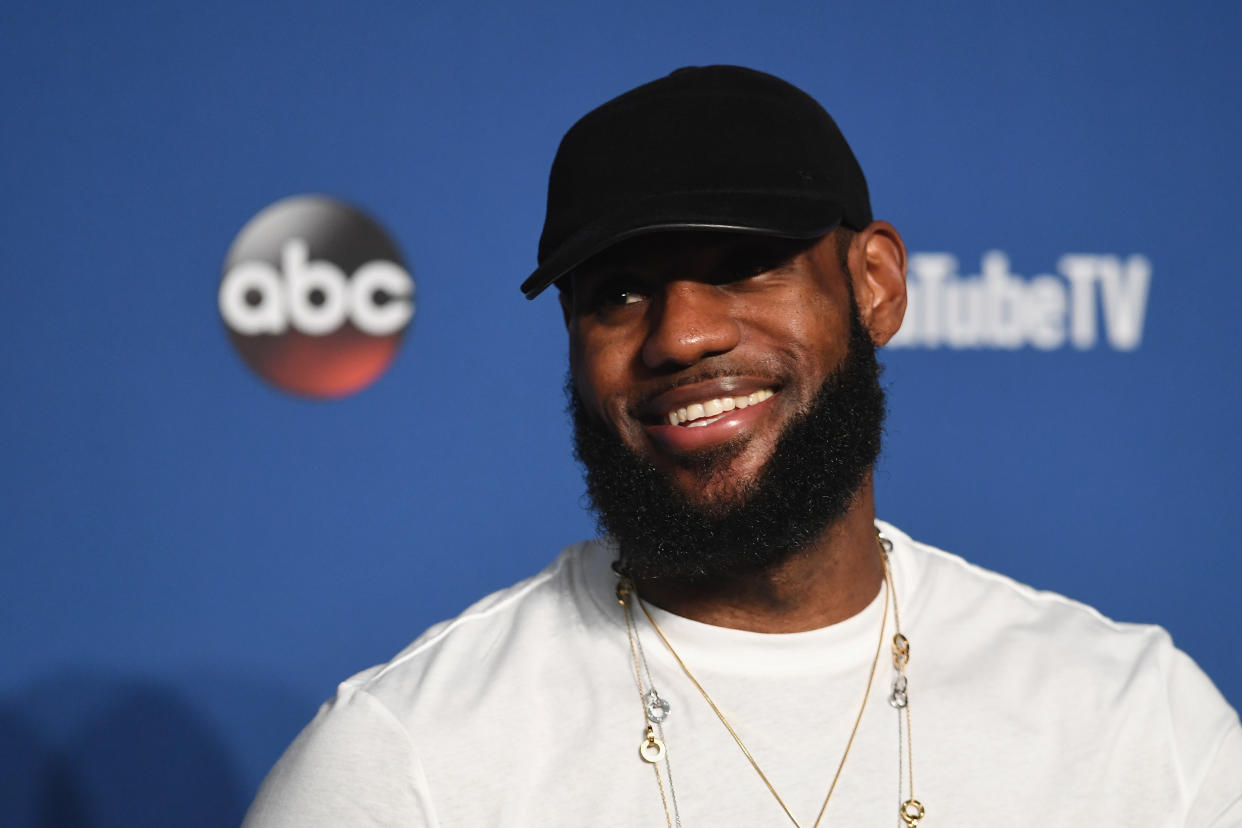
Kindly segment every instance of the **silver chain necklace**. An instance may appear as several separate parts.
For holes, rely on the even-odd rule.
[[[682,828],[681,819],[664,728],[671,706],[657,691],[632,612],[632,605],[637,604],[658,636],[724,726],[796,828],[802,828],[725,716],[691,672],[657,624],[628,578],[622,575],[617,584],[616,593],[623,612],[632,658],[635,683],[645,721],[645,732],[638,749],[639,757],[653,768],[668,828]],[[884,567],[885,602],[880,637],[881,649],[891,594],[895,632],[892,641],[894,675],[888,700],[897,713],[898,737],[898,816],[904,828],[916,828],[925,816],[925,807],[913,795],[913,761],[909,691],[906,669],[910,656],[910,642],[902,632],[896,593],[892,583],[889,556],[892,550],[892,542],[877,532],[877,540]],[[864,696],[848,743],[813,828],[819,826],[848,756],[870,694],[880,650],[877,649]]]

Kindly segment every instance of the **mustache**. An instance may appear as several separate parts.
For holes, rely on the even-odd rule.
[[[743,365],[736,363],[722,364],[706,368],[698,365],[693,372],[660,378],[642,389],[641,393],[630,403],[635,410],[644,410],[662,395],[685,386],[721,380],[762,378],[769,381],[771,385],[783,386],[787,384],[787,374],[772,363],[764,364]]]

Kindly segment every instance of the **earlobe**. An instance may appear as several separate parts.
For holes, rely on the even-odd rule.
[[[876,345],[884,345],[896,334],[904,317],[907,303],[906,280],[906,249],[900,235],[892,225],[884,221],[874,221],[853,238],[849,255],[850,271],[861,318]]]

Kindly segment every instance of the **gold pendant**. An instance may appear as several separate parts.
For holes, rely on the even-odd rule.
[[[925,815],[925,810],[923,804],[917,800],[911,799],[905,801],[899,809],[899,815],[908,828],[916,828]]]
[[[639,754],[642,759],[647,762],[653,764],[660,762],[664,757],[666,749],[663,741],[657,738],[653,728],[649,725],[647,728],[645,737],[639,748]]]

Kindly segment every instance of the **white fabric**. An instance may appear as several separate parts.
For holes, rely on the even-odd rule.
[[[484,599],[454,620],[434,626],[389,663],[346,680],[272,770],[251,809],[245,826],[663,826],[665,818],[653,771],[637,754],[645,726],[607,545],[595,542],[569,547],[544,573]],[[1205,676],[1159,627],[1112,623],[1084,605],[1014,583],[878,524],[894,544],[892,565],[902,624],[913,649],[908,670],[913,728],[915,793],[928,809],[921,826],[1242,826],[1242,729],[1236,715]],[[832,627],[791,635],[770,635],[715,628],[658,611],[657,621],[727,715],[802,825],[812,824],[848,737],[879,637],[883,591],[865,611]],[[642,642],[657,687],[673,706],[665,727],[676,795],[684,826],[789,826],[788,819],[705,703],[639,615]],[[843,826],[898,825],[898,713],[886,702],[893,674],[887,640],[868,708],[823,824]]]

